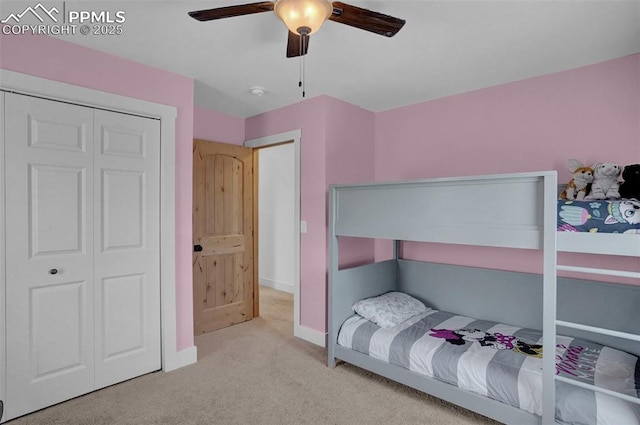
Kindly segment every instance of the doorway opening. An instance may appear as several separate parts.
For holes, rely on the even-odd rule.
[[[298,130],[244,142],[244,146],[254,148],[254,187],[257,210],[254,214],[254,228],[258,237],[254,246],[255,258],[259,258],[254,277],[256,291],[261,286],[293,294],[293,313],[294,335],[298,335],[300,323],[299,313],[300,271],[300,146],[301,131]],[[260,308],[257,301],[253,310],[258,315]]]

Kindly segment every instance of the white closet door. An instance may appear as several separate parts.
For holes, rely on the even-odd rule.
[[[4,419],[13,418],[117,382],[160,369],[160,321],[159,234],[160,230],[159,121],[8,93],[5,100],[6,220],[7,388]]]
[[[96,388],[102,387],[152,371],[160,369],[160,269],[159,162],[160,124],[157,120],[95,110],[95,131],[96,149],[94,174],[96,183],[95,209],[100,212],[95,234]]]
[[[92,390],[94,382],[93,275],[93,111],[89,108],[6,93],[5,115],[6,213],[7,398],[5,405],[7,418],[18,416]]]

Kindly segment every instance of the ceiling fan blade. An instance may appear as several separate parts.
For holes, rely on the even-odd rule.
[[[287,55],[286,53],[287,58],[302,56],[306,55],[308,51],[309,42],[310,36],[300,36],[290,31],[288,32]],[[302,40],[302,52],[301,49],[301,38]]]
[[[406,21],[398,18],[350,5],[341,2],[333,1],[333,12],[329,19],[333,21],[337,22],[375,33],[383,36],[392,37],[402,28]]]
[[[274,2],[270,1],[263,1],[265,2],[260,2],[238,5],[188,12],[189,16],[200,21],[206,21],[226,18],[251,14],[273,11],[274,7]]]

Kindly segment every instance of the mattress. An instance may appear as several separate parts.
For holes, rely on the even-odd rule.
[[[627,233],[640,233],[640,201],[633,199],[621,199],[617,200],[558,200],[557,217],[557,231],[574,232]]]
[[[344,322],[338,336],[338,344],[380,360],[494,399],[541,416],[542,372],[542,336],[539,331],[432,310],[427,310],[391,328],[382,328],[358,315],[353,315]],[[584,340],[558,336],[555,349],[556,363],[556,374],[640,398],[640,363],[637,357],[621,351]],[[557,381],[556,386],[556,420],[562,424],[640,425],[640,406],[617,398]]]

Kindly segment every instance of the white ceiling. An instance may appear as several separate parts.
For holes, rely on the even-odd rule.
[[[330,21],[311,37],[309,53],[305,58],[307,97],[325,94],[376,112],[441,97],[595,63],[640,52],[640,0],[628,1],[604,0],[522,1],[518,0],[374,1],[353,0],[346,3],[406,19],[407,23],[395,37],[388,38]],[[186,14],[190,11],[252,2],[258,0],[208,1],[175,0],[171,1],[65,1],[66,9],[126,11],[122,36],[73,35],[65,37],[68,41],[195,78],[195,104],[239,117],[247,117],[300,101],[302,94],[298,87],[300,58],[287,59],[285,55],[287,31],[281,21],[271,12],[206,22],[195,21]],[[263,86],[267,92],[261,97],[248,94],[251,86]],[[2,13],[18,7],[3,0]]]

